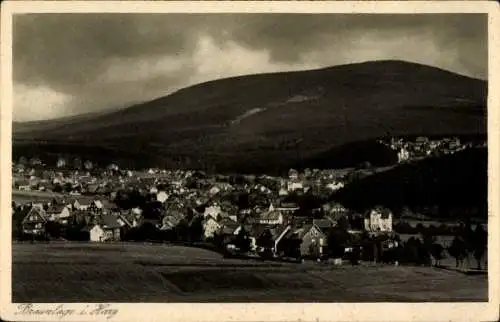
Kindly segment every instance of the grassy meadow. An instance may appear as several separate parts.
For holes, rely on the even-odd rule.
[[[456,272],[427,267],[383,266],[363,265],[354,267],[349,265],[341,266],[313,263],[298,264],[222,258],[219,254],[204,249],[163,245],[68,243],[36,244],[13,243],[12,253],[12,302],[284,302],[362,302],[385,301],[397,302],[450,301],[487,301],[487,275],[466,275]]]

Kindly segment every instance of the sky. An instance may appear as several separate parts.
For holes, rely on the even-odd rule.
[[[344,14],[173,14],[93,13],[73,14],[38,13],[34,14],[16,14],[13,19],[13,68],[14,98],[13,121],[32,121],[105,111],[121,108],[169,94],[181,88],[214,79],[257,73],[311,69],[357,62],[386,59],[398,59],[431,65],[471,77],[487,79],[487,16],[482,14],[422,14],[418,15]]]

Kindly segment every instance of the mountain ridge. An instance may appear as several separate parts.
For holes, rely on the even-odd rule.
[[[437,135],[441,133],[476,134],[486,134],[486,110],[487,82],[426,65],[401,61],[384,60],[350,64],[303,71],[295,71],[238,76],[214,80],[190,86],[163,97],[103,115],[39,130],[33,128],[28,132],[17,131],[14,123],[14,144],[36,144],[41,141],[52,143],[78,144],[110,149],[139,151],[154,155],[155,162],[180,155],[197,163],[212,164],[219,168],[246,168],[245,163],[254,163],[259,166],[270,164],[269,159],[281,159],[283,166],[301,159],[308,158],[319,152],[345,144],[391,135],[401,136],[407,134]],[[187,166],[193,162],[179,162],[179,166]]]

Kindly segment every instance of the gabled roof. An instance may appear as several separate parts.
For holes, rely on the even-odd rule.
[[[99,224],[105,229],[111,229],[120,228],[121,226],[118,221],[116,216],[110,215],[105,215],[101,217],[100,216],[100,220]]]
[[[285,236],[285,238],[296,238],[301,239],[310,231],[314,228],[320,232],[320,233],[324,234],[323,230],[313,224],[307,224],[303,226],[298,228],[291,229]]]
[[[35,214],[45,222],[49,221],[46,213],[44,209],[36,206],[34,206],[27,212],[25,218],[24,217],[23,222],[25,221],[29,214],[30,215]]]
[[[219,222],[220,225],[227,227],[231,227],[235,229],[240,225],[235,221],[234,221],[227,217],[223,217]]]
[[[61,204],[53,204],[55,205],[51,205],[46,211],[46,213],[53,214],[58,214],[62,212],[66,207],[65,205]]]
[[[272,211],[267,211],[263,212],[258,215],[258,220],[264,221],[276,221],[280,219],[280,216],[282,216],[282,213],[279,211],[274,210]]]
[[[20,179],[22,180],[17,180],[14,182],[20,186],[25,186],[30,184],[29,180],[25,179]]]
[[[95,183],[89,183],[88,185],[87,183],[86,189],[91,192],[95,192],[99,188],[99,184]]]
[[[271,234],[273,239],[275,239],[279,237],[279,235],[288,227],[285,225],[273,226],[262,224],[255,224],[251,226],[250,235],[256,238],[258,238],[264,234],[264,232],[269,231]]]
[[[76,197],[78,198],[74,198],[71,203],[74,204],[76,202],[77,202],[81,205],[89,205],[91,204],[91,200],[89,198],[83,197]]]
[[[285,236],[286,239],[291,238],[293,238],[302,239],[307,232],[311,229],[313,225],[309,224],[307,224],[305,225],[297,228],[297,227],[291,229]]]
[[[313,220],[313,224],[317,226],[320,229],[324,231],[334,226],[335,224],[333,221],[327,218],[323,218],[325,219],[315,219]]]
[[[167,214],[162,218],[162,222],[170,222],[176,225],[177,224],[183,219],[183,216],[176,216],[171,214]]]
[[[104,199],[100,202],[102,202],[104,208],[107,209],[117,209],[118,207],[115,203],[107,199]]]
[[[127,215],[123,214],[119,213],[121,214],[118,214],[118,219],[121,219],[128,227],[132,227],[133,226],[132,221],[133,223],[133,219],[134,218],[129,218]],[[131,221],[130,219],[131,219],[132,219]]]
[[[98,209],[102,209],[104,207],[102,202],[99,200],[95,200],[92,202]]]
[[[181,211],[175,210],[170,210],[172,211],[167,210],[165,216],[167,217],[171,217],[176,219],[177,220],[183,219],[184,215]]]
[[[300,207],[294,202],[287,202],[283,201],[281,202],[280,202],[275,206],[276,208],[289,209],[295,209]]]
[[[392,215],[392,213],[390,209],[380,206],[376,206],[368,211],[367,211],[366,215],[370,215],[371,212],[374,211],[381,214],[381,217],[385,219],[389,218],[390,215]]]

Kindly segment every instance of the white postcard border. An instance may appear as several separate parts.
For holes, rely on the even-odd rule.
[[[2,213],[0,224],[1,247],[0,252],[1,318],[7,320],[36,321],[59,321],[114,320],[133,321],[137,320],[162,321],[302,321],[310,320],[321,321],[339,320],[346,321],[425,321],[441,320],[462,321],[492,321],[498,319],[499,313],[499,237],[500,183],[499,172],[500,102],[498,92],[491,89],[498,88],[500,79],[493,71],[500,71],[499,53],[498,29],[492,26],[500,26],[499,7],[495,2],[477,1],[385,1],[381,2],[369,1],[350,2],[322,1],[311,2],[261,1],[235,2],[195,1],[160,2],[138,1],[9,1],[2,3],[1,22],[1,91],[2,107],[0,113],[0,144],[1,150],[0,171],[0,202]],[[11,302],[11,220],[10,215],[11,189],[12,71],[12,13],[57,12],[63,13],[86,12],[134,12],[139,13],[174,12],[198,12],[202,13],[229,12],[347,13],[488,13],[489,19],[488,129],[489,213],[488,239],[489,277],[489,303],[383,303],[321,304],[317,303],[243,304],[143,304],[111,303],[104,310],[117,310],[116,315],[111,311],[99,314],[94,304],[79,303],[75,304],[36,304],[33,309],[48,310],[45,314],[15,314],[23,309]]]

